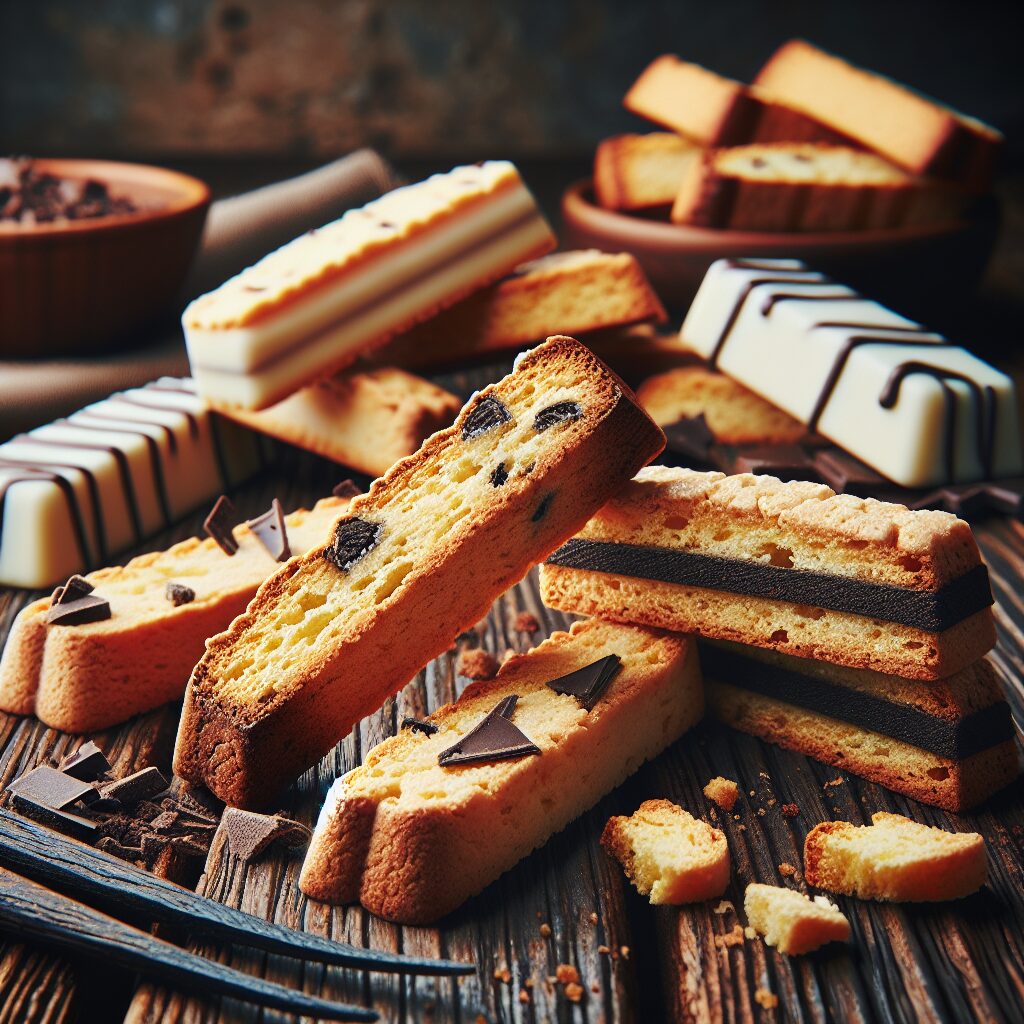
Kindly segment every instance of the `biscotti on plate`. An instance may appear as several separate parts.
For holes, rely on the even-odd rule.
[[[670,216],[674,222],[698,227],[765,232],[824,232],[892,228],[905,225],[953,220],[960,212],[963,204],[957,191],[915,177],[875,154],[844,147],[804,143],[772,143],[711,150],[690,165],[680,183]]]
[[[788,654],[919,679],[942,679],[978,659],[995,644],[988,575],[968,524],[945,512],[908,510],[902,506],[837,494],[824,485],[743,474],[732,476],[663,467],[646,468],[588,522],[580,533],[551,556],[541,570],[541,593],[546,604],[557,609],[698,634],[771,649]]]
[[[577,250],[551,254],[518,267],[515,273],[489,288],[483,289],[449,309],[394,339],[374,354],[373,358],[413,367],[450,364],[455,361],[480,358],[490,353],[532,344],[555,331],[573,336],[649,321],[661,323],[668,317],[637,259],[629,253],[605,253],[595,250]]]
[[[788,955],[798,955],[811,952],[832,941],[847,941],[850,936],[850,926],[846,916],[823,896],[811,898],[795,890],[752,882],[745,891],[744,908],[750,927],[763,936],[766,944]]]
[[[670,207],[675,201],[685,174],[693,162],[700,159],[701,148],[679,135],[669,132],[654,132],[643,135],[629,134],[616,136],[602,141],[597,148],[594,166],[594,192],[599,205],[607,209],[630,211]]]
[[[952,833],[916,822],[897,814],[878,812],[873,814],[871,826],[858,826],[842,821],[820,823],[806,836],[804,852],[804,872],[807,883],[812,886],[865,899],[900,902],[934,902],[962,898],[978,890],[987,880],[987,864],[984,840],[978,833]]]
[[[730,857],[725,835],[669,800],[646,800],[631,816],[613,816],[602,831],[601,844],[620,864],[641,895],[649,895],[650,904],[681,904],[713,899],[722,895],[728,885],[730,876]]]
[[[491,161],[475,166],[460,167],[417,184],[399,188],[282,247],[186,308],[183,321],[191,368],[201,394],[216,405],[260,409],[277,402],[304,385],[345,368],[355,357],[513,270],[517,264],[555,248],[555,238],[514,166],[506,161]]]
[[[91,572],[84,578],[110,606],[110,618],[70,625],[48,624],[51,597],[30,604],[16,617],[0,661],[0,709],[13,714],[32,714],[51,727],[74,733],[103,729],[181,697],[192,669],[203,653],[207,638],[223,630],[246,606],[260,584],[279,567],[275,557],[246,524],[232,530],[237,549],[230,558],[213,539],[190,538],[165,551],[143,554],[124,565]],[[326,498],[310,510],[300,509],[284,517],[288,546],[296,555],[322,543],[348,505],[348,499]]]
[[[299,882],[307,896],[333,902],[359,901],[375,914],[407,924],[428,923],[450,912],[586,810],[700,719],[703,701],[693,642],[689,638],[595,621],[574,624],[570,633],[557,633],[529,653],[510,658],[494,679],[471,684],[459,699],[372,750],[364,764],[338,780],[326,798]]]
[[[415,452],[429,435],[451,423],[463,404],[456,396],[429,381],[398,368],[381,366],[343,372],[308,385],[275,405],[260,411],[225,408],[223,414],[253,429],[314,452],[373,477],[382,475],[396,461]]]
[[[663,447],[664,435],[636,404],[631,391],[584,346],[571,338],[556,337],[521,356],[513,373],[470,399],[454,426],[432,436],[416,454],[400,461],[353,503],[325,546],[289,563],[263,584],[246,613],[210,642],[190,681],[176,745],[175,771],[189,781],[206,783],[224,801],[245,807],[267,801],[328,751],[362,716],[374,710],[487,611],[495,599],[563,541]]]
[[[800,39],[788,41],[775,52],[755,78],[755,85],[773,98],[853,138],[914,173],[951,179],[981,190],[989,184],[1003,138],[997,130],[977,120],[961,114],[887,78],[855,66]]]

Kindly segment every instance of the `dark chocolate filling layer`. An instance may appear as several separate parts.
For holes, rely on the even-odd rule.
[[[703,670],[707,676],[725,683],[869,730],[949,759],[961,760],[1008,740],[1014,735],[1009,705],[1002,700],[954,721],[940,719],[920,709],[830,682],[753,658],[748,658],[715,645],[700,643],[700,656]]]
[[[547,558],[550,564],[790,602],[858,615],[936,633],[951,627],[993,603],[986,566],[980,565],[935,591],[921,591],[810,570],[792,568],[668,548],[572,539]]]

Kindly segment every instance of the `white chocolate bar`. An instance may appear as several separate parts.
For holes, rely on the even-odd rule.
[[[1011,378],[940,336],[810,269],[798,260],[724,259],[711,265],[683,324],[680,340],[721,370],[900,485],[921,487],[1015,475],[1023,468],[1015,386]]]
[[[182,318],[192,371],[201,394],[217,404],[259,409],[280,400],[304,384],[344,367],[364,350],[409,327],[513,270],[517,264],[555,248],[555,238],[512,163],[496,161],[460,168],[396,190],[279,249],[215,290],[190,304]]]
[[[260,443],[257,435],[210,412],[189,379],[162,378],[144,387],[119,393],[0,445],[0,585],[42,588],[109,560],[111,555],[143,540],[255,471],[260,462]]]

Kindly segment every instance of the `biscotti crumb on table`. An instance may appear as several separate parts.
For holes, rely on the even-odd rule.
[[[840,821],[819,823],[806,837],[804,852],[804,875],[809,885],[866,899],[900,902],[928,902],[958,899],[977,891],[987,880],[987,864],[984,840],[978,833],[952,833],[916,822],[897,814],[876,812],[869,827]]]
[[[609,820],[601,836],[601,844],[617,859],[640,893],[649,896],[651,904],[676,904],[702,901],[720,897],[729,883],[730,861],[725,834],[696,818],[668,800],[647,800],[630,817],[614,817]]]
[[[597,147],[594,166],[594,192],[599,205],[607,209],[627,211],[670,207],[676,198],[685,173],[692,162],[700,158],[701,148],[676,133],[655,132],[644,135],[620,135],[602,141]]]
[[[739,790],[737,784],[731,780],[718,776],[713,778],[705,785],[703,792],[705,796],[727,812],[731,812],[739,797]]]
[[[461,651],[457,661],[457,671],[459,675],[475,680],[492,679],[497,673],[499,666],[497,659],[489,652],[481,648],[474,648]]]
[[[779,1002],[778,997],[769,990],[762,988],[755,989],[755,1000],[763,1009],[773,1009],[777,1007]]]
[[[495,679],[470,684],[458,701],[429,716],[429,729],[408,729],[374,749],[362,765],[334,783],[323,808],[301,873],[300,886],[309,897],[334,902],[358,901],[375,914],[404,923],[427,923],[453,910],[590,807],[638,767],[698,721],[702,712],[702,688],[690,638],[588,619],[504,664]]]
[[[245,805],[265,803],[331,748],[363,716],[371,712],[490,609],[491,603],[575,530],[664,445],[664,435],[637,405],[630,391],[582,343],[554,337],[521,357],[510,375],[471,398],[454,426],[433,435],[415,455],[400,461],[353,503],[326,546],[290,563],[269,579],[228,631],[212,639],[189,684],[175,751],[176,770],[184,779],[204,783],[225,801]]]
[[[850,935],[850,926],[846,917],[823,896],[811,898],[795,890],[756,883],[747,886],[744,901],[744,909],[749,922],[756,932],[764,936],[766,944],[776,947],[781,953],[792,955],[808,953],[831,941],[846,941]]]

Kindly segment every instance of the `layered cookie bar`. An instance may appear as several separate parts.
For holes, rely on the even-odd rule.
[[[723,641],[701,641],[701,660],[707,684],[709,706],[720,720],[737,729],[852,772],[919,801],[957,812],[977,805],[1014,780],[1019,775],[1019,758],[1010,709],[991,664],[983,658],[945,679],[927,684],[863,669],[852,669]]]
[[[653,132],[643,135],[631,134],[615,136],[601,142],[596,151],[594,167],[594,190],[597,201],[603,208],[627,211],[670,207],[676,199],[685,174],[700,158],[701,150],[697,145],[672,132]]]
[[[988,575],[968,524],[944,511],[909,511],[902,506],[835,493],[825,485],[801,482],[784,483],[773,477],[652,467],[644,470],[591,519],[581,532],[547,559],[540,576],[542,599],[557,609],[664,628],[771,649],[787,654],[917,679],[942,679],[973,663],[995,644]]]
[[[700,719],[704,702],[693,643],[689,638],[595,621],[574,624],[571,633],[556,633],[538,647],[505,663],[495,679],[471,684],[458,700],[374,748],[362,766],[338,779],[327,796],[301,873],[300,888],[311,897],[332,902],[360,902],[373,913],[408,924],[428,923],[453,910],[581,814]]]
[[[444,652],[458,633],[480,619],[498,596],[576,530],[643,465],[661,450],[665,437],[636,404],[631,392],[583,344],[558,336],[518,358],[515,372],[471,398],[453,427],[432,436],[416,454],[397,463],[351,506],[325,545],[287,564],[263,584],[244,615],[211,641],[189,684],[175,752],[175,771],[189,781],[206,783],[224,801],[243,806],[265,802],[325,753],[364,715],[374,710],[432,658]]]
[[[348,505],[348,499],[327,498],[310,510],[301,509],[283,517],[285,548],[271,551],[252,527],[242,524],[231,531],[237,550],[229,557],[216,540],[191,538],[161,552],[147,553],[121,566],[98,570],[84,577],[91,594],[107,603],[107,618],[67,623],[49,621],[55,599],[45,598],[26,606],[15,619],[0,661],[0,710],[15,714],[34,714],[48,726],[75,733],[104,729],[170,701],[180,699],[194,664],[201,658],[207,638],[220,632],[245,608],[260,584],[278,568],[278,556],[292,552],[298,555],[323,542]]]
[[[1020,474],[1022,461],[1016,390],[1013,380],[959,346],[814,271],[798,260],[722,259],[711,265],[681,328],[681,341],[718,368],[897,483],[910,488]]]
[[[363,350],[381,343],[555,246],[555,238],[514,166],[506,161],[463,167],[396,190],[319,229],[299,237],[188,306],[182,319],[192,372],[203,396],[216,404],[258,409],[276,403],[303,385],[344,368]]]
[[[0,445],[0,585],[42,588],[109,560],[112,555],[141,541],[252,474],[262,461],[258,436],[211,413],[189,379],[162,378],[143,387],[119,393]]]

